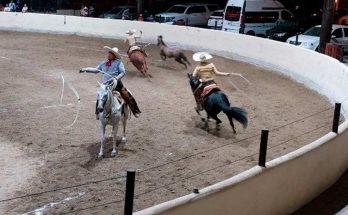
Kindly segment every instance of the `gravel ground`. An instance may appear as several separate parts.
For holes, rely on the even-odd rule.
[[[0,71],[0,117],[0,166],[3,173],[0,177],[0,200],[50,190],[54,191],[7,201],[0,201],[0,214],[19,214],[32,211],[54,201],[59,203],[45,208],[45,214],[122,214],[125,182],[124,176],[128,167],[134,167],[139,171],[136,176],[136,186],[135,211],[184,195],[191,192],[193,188],[201,188],[235,175],[257,164],[260,130],[264,128],[270,129],[268,160],[278,157],[309,143],[330,130],[333,110],[325,98],[297,83],[283,76],[256,66],[233,60],[217,57],[212,60],[221,71],[242,73],[252,84],[249,84],[237,77],[218,77],[216,80],[229,97],[233,106],[243,107],[249,112],[250,125],[245,131],[237,124],[237,135],[233,134],[226,117],[221,115],[223,122],[221,131],[207,130],[193,109],[194,101],[188,82],[186,73],[194,71],[192,66],[187,70],[172,60],[160,61],[158,48],[154,46],[148,47],[150,72],[153,76],[151,81],[145,78],[130,65],[126,65],[128,72],[123,82],[134,94],[143,113],[139,119],[133,118],[129,121],[127,130],[129,146],[121,147],[117,158],[110,158],[111,142],[107,143],[107,158],[100,161],[95,159],[98,152],[99,143],[97,122],[94,115],[94,110],[97,86],[100,76],[91,74],[77,74],[80,68],[95,65],[106,57],[106,52],[101,48],[105,45],[118,47],[125,52],[126,48],[122,41],[72,36],[0,31]],[[63,106],[59,106],[62,87],[61,75],[63,75],[66,83]],[[73,92],[67,86],[68,81],[75,87],[81,98],[79,106]],[[79,113],[76,123],[69,127],[73,122],[78,111]],[[193,52],[185,51],[190,59]],[[95,184],[90,181],[101,181]],[[69,197],[77,197],[62,201]]]

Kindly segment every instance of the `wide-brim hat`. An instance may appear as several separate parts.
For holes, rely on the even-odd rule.
[[[119,53],[119,49],[116,47],[113,48],[106,46],[103,47],[108,50],[110,52],[114,54],[117,58],[121,58],[121,55]]]
[[[197,62],[205,61],[213,58],[214,57],[210,54],[206,52],[198,52],[193,55],[193,60]]]
[[[136,33],[138,31],[135,29],[131,29],[133,30],[129,30],[125,33],[131,35],[132,35]]]

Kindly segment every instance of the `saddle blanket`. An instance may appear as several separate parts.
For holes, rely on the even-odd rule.
[[[218,88],[217,84],[213,83],[215,84],[211,84],[205,87],[204,88],[201,94],[201,98],[205,98],[208,94],[214,90],[219,90],[219,86]]]

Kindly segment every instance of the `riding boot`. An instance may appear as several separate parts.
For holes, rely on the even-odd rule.
[[[135,117],[138,117],[141,112],[136,102],[136,101],[132,95],[126,88],[122,88],[120,91],[121,97],[126,101],[124,102],[128,105],[132,112]]]

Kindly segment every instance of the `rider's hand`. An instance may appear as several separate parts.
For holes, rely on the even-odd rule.
[[[143,34],[142,30],[140,30],[140,33]]]

